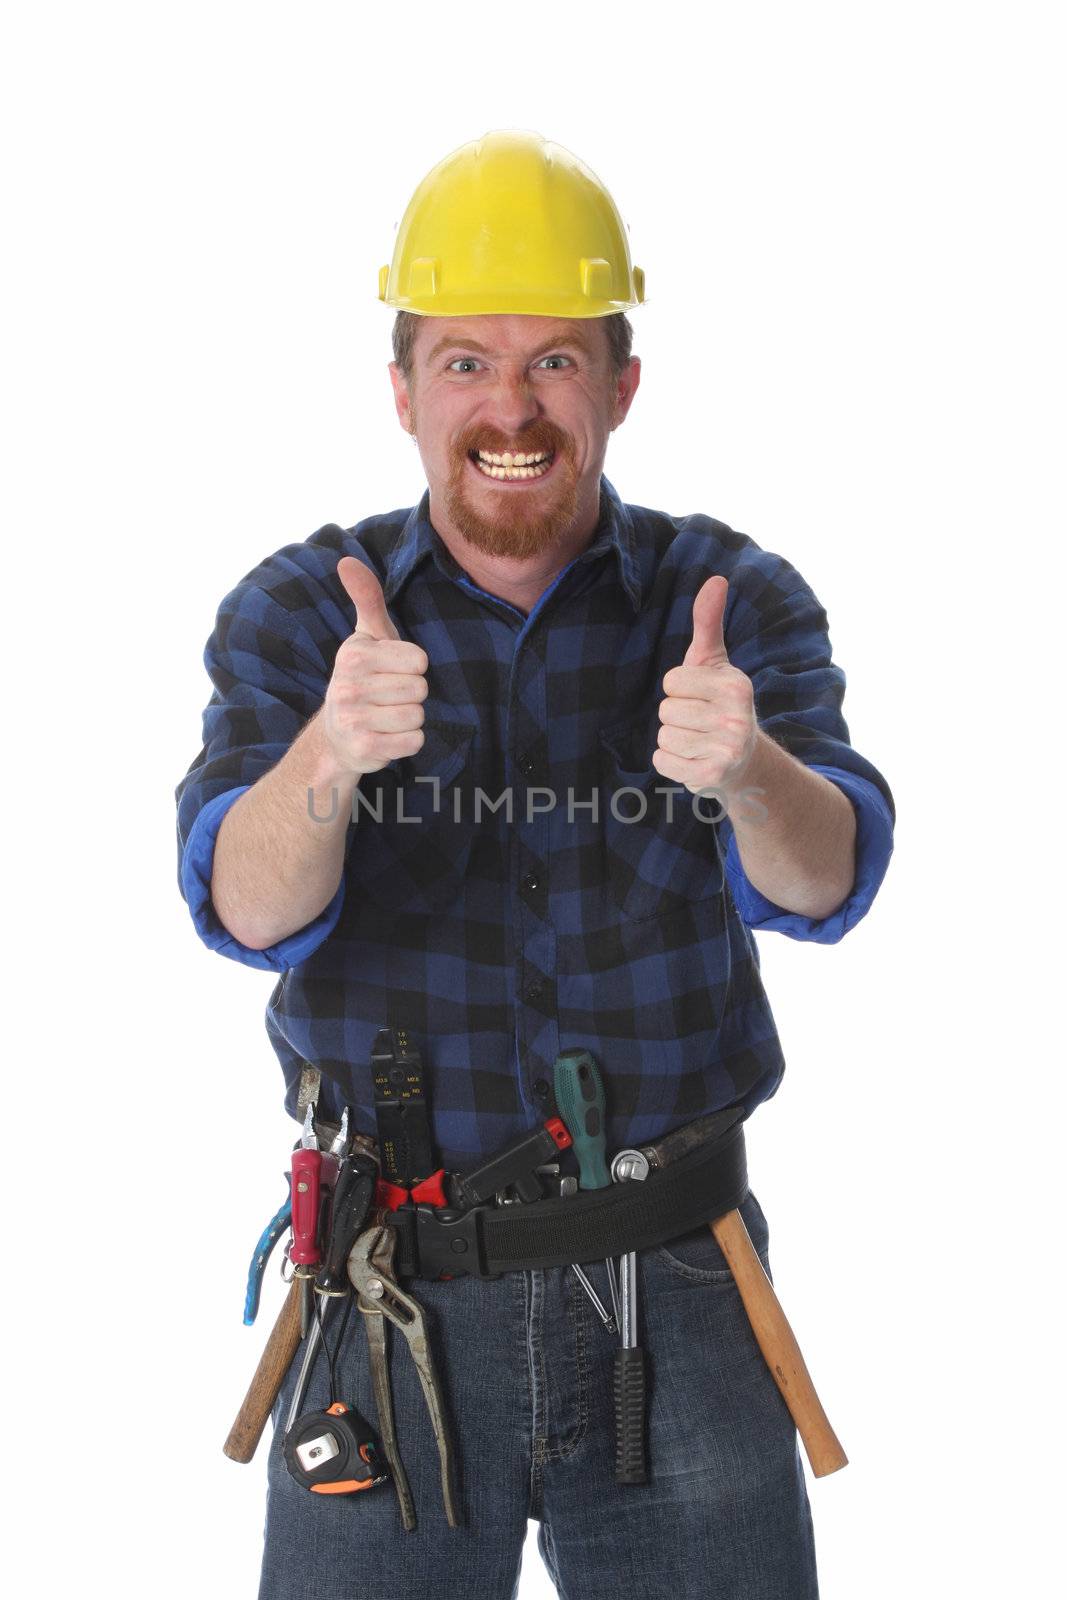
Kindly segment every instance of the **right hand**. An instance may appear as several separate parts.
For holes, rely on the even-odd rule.
[[[326,739],[345,770],[358,776],[378,770],[393,760],[415,754],[424,743],[422,704],[428,693],[426,653],[415,642],[403,641],[388,615],[381,586],[375,574],[360,560],[347,555],[338,562],[337,573],[356,610],[355,631],[339,648],[323,705],[323,726]]]

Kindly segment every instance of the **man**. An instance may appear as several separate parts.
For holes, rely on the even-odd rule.
[[[397,415],[419,449],[429,488],[419,507],[320,532],[267,558],[224,599],[205,659],[214,683],[202,751],[178,789],[181,886],[209,947],[280,974],[266,1014],[294,1113],[304,1064],[323,1074],[319,1110],[375,1132],[370,1053],[379,1027],[403,1028],[426,1060],[438,1159],[462,1173],[553,1112],[553,1065],[565,1049],[588,1048],[604,1076],[609,1156],[730,1106],[747,1115],[777,1088],[784,1067],[751,929],[834,943],[869,909],[892,851],[893,801],[882,775],[850,746],[822,608],[793,567],[717,521],[626,506],[602,474],[609,437],[626,418],[641,380],[625,312],[644,297],[617,211],[597,178],[570,154],[531,135],[503,133],[458,150],[425,179],[410,204],[379,294],[398,311],[391,374]],[[705,1226],[638,1252],[639,1332],[651,1363],[647,1484],[620,1486],[612,1476],[612,1341],[572,1272],[557,1267],[411,1284],[428,1317],[462,1467],[464,1526],[445,1526],[428,1423],[411,1366],[394,1356],[391,1379],[419,1525],[403,1531],[390,1493],[316,1497],[288,1476],[276,1427],[261,1596],[399,1596],[431,1581],[457,1600],[513,1597],[528,1516],[559,1594],[810,1598],[817,1590],[809,1510],[793,1424],[757,1347],[718,1244]],[[339,1352],[345,1400],[375,1416],[363,1339],[351,1337]],[[740,1212],[766,1265],[768,1226],[750,1190]],[[596,1261],[585,1269],[607,1299],[607,1273]],[[280,1422],[296,1381],[291,1371],[275,1414]]]

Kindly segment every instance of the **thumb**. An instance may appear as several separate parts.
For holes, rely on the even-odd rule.
[[[723,619],[728,591],[728,582],[724,577],[715,576],[706,580],[694,600],[692,615],[693,626],[692,639],[681,664],[688,666],[716,666],[729,663],[723,633]]]
[[[336,566],[339,578],[354,606],[356,614],[354,632],[376,640],[399,639],[400,635],[388,614],[382,589],[377,577],[362,561],[350,556],[344,556]]]

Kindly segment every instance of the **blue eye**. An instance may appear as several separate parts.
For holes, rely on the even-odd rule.
[[[549,361],[554,362],[564,362],[569,365],[573,365],[571,359],[563,355],[552,355],[542,358],[542,364]]]
[[[474,358],[457,358],[449,364],[449,370],[454,370],[460,366],[464,366],[471,368],[478,365]]]

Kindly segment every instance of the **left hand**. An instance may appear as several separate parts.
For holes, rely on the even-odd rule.
[[[658,745],[652,756],[653,767],[668,780],[683,784],[692,794],[708,788],[727,794],[740,788],[756,749],[759,734],[751,679],[729,664],[723,633],[723,620],[729,581],[718,576],[707,579],[693,602],[693,636],[681,665],[668,671],[663,678],[664,699],[659,706],[660,726]]]

